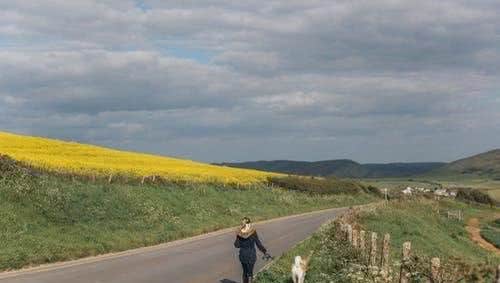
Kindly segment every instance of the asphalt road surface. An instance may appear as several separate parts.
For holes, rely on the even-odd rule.
[[[136,283],[140,282],[159,283],[241,283],[241,267],[238,260],[238,250],[234,248],[235,229],[227,229],[207,234],[152,247],[138,249],[115,254],[44,266],[12,273],[0,273],[0,283],[124,283]],[[273,256],[278,256],[309,236],[324,223],[342,213],[346,209],[333,209],[323,211],[276,219],[256,224],[257,230],[263,243]],[[256,271],[264,267],[266,263],[261,258],[260,252],[258,252],[258,261],[255,267]]]

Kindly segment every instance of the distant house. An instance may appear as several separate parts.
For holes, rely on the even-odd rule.
[[[446,189],[438,189],[434,191],[434,194],[438,196],[449,196],[449,195]]]
[[[414,190],[410,187],[408,187],[401,192],[406,195],[411,195],[413,191]]]

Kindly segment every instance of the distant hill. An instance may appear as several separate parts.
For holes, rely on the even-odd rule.
[[[500,149],[497,149],[469,157],[452,162],[443,167],[438,170],[438,172],[451,173],[470,174],[481,175],[496,176],[500,177]]]
[[[222,163],[222,165],[233,167],[252,169],[290,174],[321,176],[329,176],[333,175],[338,177],[359,178],[372,178],[395,177],[405,177],[424,174],[430,172],[446,165],[446,163],[436,162],[412,163],[398,163],[376,164],[361,164],[351,160],[344,159],[338,160],[331,160],[311,162],[301,161],[278,160],[274,161],[262,161],[235,163]]]
[[[224,166],[252,169],[289,174],[293,174],[319,176],[332,176],[354,178],[373,178],[396,177],[407,177],[419,175],[438,175],[461,174],[469,174],[487,176],[500,178],[500,149],[495,149],[490,151],[455,161],[450,163],[438,162],[409,163],[361,164],[348,159],[330,160],[310,162],[302,161],[279,160],[271,161],[261,161],[234,163],[225,163],[219,164]]]

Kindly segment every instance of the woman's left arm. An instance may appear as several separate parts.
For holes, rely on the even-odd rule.
[[[255,232],[255,242],[258,248],[261,252],[265,254],[267,253],[267,249],[264,247],[259,238],[257,232]]]

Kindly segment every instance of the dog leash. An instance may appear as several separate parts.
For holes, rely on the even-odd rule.
[[[267,253],[263,255],[262,258],[262,259],[266,261],[270,261],[274,260],[274,257]]]

